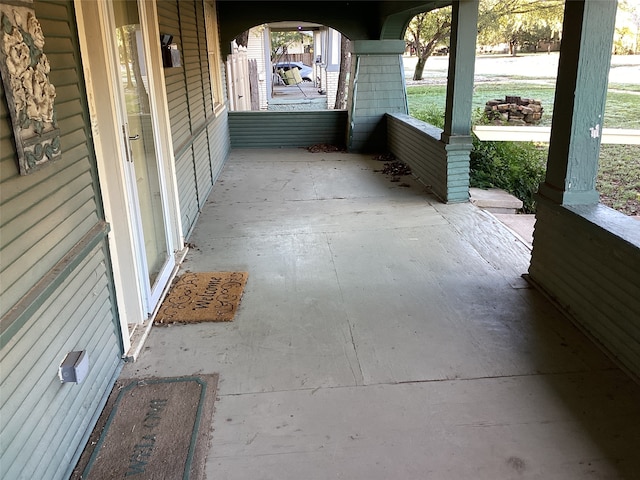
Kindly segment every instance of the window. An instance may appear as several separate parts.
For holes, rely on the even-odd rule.
[[[224,108],[224,103],[221,74],[220,54],[219,43],[218,27],[216,9],[214,3],[209,0],[204,1],[205,23],[207,47],[207,52],[209,67],[210,80],[214,107],[214,113],[216,114]]]

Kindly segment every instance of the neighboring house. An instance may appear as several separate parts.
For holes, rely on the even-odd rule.
[[[248,1],[238,10],[238,2],[206,0],[104,1],[39,0],[1,3],[4,33],[17,38],[1,45],[32,56],[42,68],[33,78],[50,69],[48,79],[55,88],[55,118],[45,112],[37,119],[46,101],[29,93],[21,104],[21,76],[0,89],[0,407],[1,447],[0,476],[4,479],[60,479],[69,476],[125,360],[134,360],[154,319],[154,314],[184,254],[186,241],[233,145],[260,147],[343,141],[351,151],[393,151],[445,202],[468,202],[471,101],[478,1],[349,2],[339,9],[328,9],[323,1],[287,2]],[[568,1],[565,30],[547,177],[541,188],[530,278],[632,374],[640,377],[640,224],[599,204],[594,184],[616,2]],[[350,37],[353,57],[349,86],[349,112],[227,112],[223,65],[232,39],[254,25],[301,18],[332,27]],[[444,132],[408,117],[401,56],[404,51],[403,28],[415,13],[454,3],[447,108]],[[66,354],[85,350],[89,359],[88,374],[80,384],[59,382],[58,367]],[[41,139],[51,142],[45,149],[55,160],[22,176],[18,160]],[[337,34],[328,32],[322,62],[334,69]],[[26,45],[13,28],[31,32],[32,46]],[[40,122],[51,124],[50,137],[42,135]],[[33,100],[37,111],[19,114]],[[4,60],[3,77],[16,65]],[[316,127],[298,133],[303,122]],[[20,136],[35,132],[30,144]],[[31,158],[22,167],[40,166]]]
[[[267,110],[270,93],[269,89],[267,88],[270,83],[269,79],[272,75],[272,71],[270,61],[270,47],[269,43],[265,43],[265,37],[269,29],[264,26],[258,26],[250,29],[248,38],[247,53],[248,58],[255,60],[257,64],[259,103],[259,110]]]
[[[269,110],[269,103],[273,101],[272,90],[274,82],[278,83],[271,66],[271,36],[272,28],[276,28],[280,31],[288,29],[297,30],[298,28],[309,29],[313,32],[313,60],[309,65],[312,69],[311,79],[316,89],[322,90],[326,97],[326,105],[328,109],[333,109],[335,104],[340,66],[340,48],[341,36],[339,32],[329,27],[307,22],[274,22],[250,28],[246,50],[247,58],[257,62],[259,101],[260,110]],[[282,54],[278,59],[279,63],[291,61],[295,53],[302,53],[303,49],[302,44],[297,44],[288,49],[288,54]],[[301,101],[304,101],[304,96],[300,93]]]
[[[332,28],[324,27],[314,33],[314,50],[319,79],[321,88],[326,92],[327,98],[327,104],[329,109],[334,109],[338,86],[338,80],[340,68],[341,34]]]

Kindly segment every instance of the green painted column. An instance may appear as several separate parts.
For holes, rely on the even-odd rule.
[[[546,178],[539,190],[540,195],[558,204],[569,205],[596,204],[600,200],[595,187],[603,123],[617,2],[596,0],[576,0],[566,2],[552,125]]]
[[[452,22],[449,63],[447,86],[445,121],[443,136],[444,140],[457,135],[469,136],[471,127],[472,98],[473,94],[475,58],[478,14],[478,0],[461,0],[452,4]]]
[[[472,101],[474,81],[475,52],[476,46],[478,11],[479,0],[461,0],[452,3],[452,23],[444,130],[441,136],[441,141],[446,144],[445,149],[447,157],[447,196],[446,201],[449,203],[469,201],[469,155],[472,148],[471,125]]]
[[[352,80],[349,87],[349,124],[348,147],[349,151],[373,152],[386,150],[386,136],[385,113],[407,113],[407,104],[402,57],[405,47],[405,40],[357,40],[351,42],[352,56]]]

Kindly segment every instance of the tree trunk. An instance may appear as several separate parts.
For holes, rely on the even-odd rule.
[[[146,114],[150,112],[150,104],[149,99],[143,80],[138,52],[138,47],[135,32],[132,30],[128,32],[128,40],[129,44],[133,70],[133,74],[135,79],[136,87],[140,109],[140,113]]]
[[[240,46],[247,47],[248,45],[249,31],[248,29],[241,34],[237,36],[234,40],[235,40],[237,45]]]
[[[128,53],[129,45],[129,37],[124,27],[118,27],[118,29],[123,46],[121,52],[122,57],[121,62],[125,64],[127,81],[125,88],[128,90],[132,88],[132,78],[130,68],[130,62]]]
[[[428,57],[425,57],[419,56],[418,59],[415,69],[413,77],[414,82],[415,81],[422,80],[424,68]]]
[[[339,73],[336,99],[334,109],[346,109],[347,105],[348,89],[348,79],[351,68],[350,41],[345,35],[341,35],[340,69]]]

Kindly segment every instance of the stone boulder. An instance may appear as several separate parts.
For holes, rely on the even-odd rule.
[[[513,125],[534,125],[540,122],[543,112],[543,108],[540,100],[519,97],[517,96],[506,96],[505,99],[498,99],[490,100],[486,103],[484,112],[486,116],[496,124],[500,124],[507,123]]]

